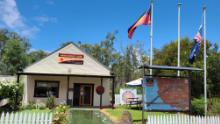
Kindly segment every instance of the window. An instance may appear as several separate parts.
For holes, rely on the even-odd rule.
[[[35,83],[34,97],[47,97],[52,95],[58,98],[59,94],[59,81],[44,81],[36,80]]]

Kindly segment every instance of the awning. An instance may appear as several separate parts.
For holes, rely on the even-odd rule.
[[[127,83],[125,83],[129,86],[140,86],[142,83],[142,78],[141,78],[134,80]]]
[[[202,69],[198,68],[188,67],[184,67],[170,66],[155,65],[144,65],[138,68],[140,69],[144,68],[145,69],[151,69],[166,70],[172,70],[187,71],[202,71]]]

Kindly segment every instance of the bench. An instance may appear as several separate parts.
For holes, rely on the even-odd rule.
[[[142,100],[138,100],[138,98],[128,98],[129,100],[129,107],[133,106],[131,105],[136,105],[136,107],[140,107],[142,103]]]

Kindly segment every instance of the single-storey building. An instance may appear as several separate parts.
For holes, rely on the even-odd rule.
[[[22,76],[24,81],[24,96],[23,103],[27,104],[30,102],[36,102],[45,103],[49,95],[55,96],[55,100],[56,104],[65,103],[69,105],[79,107],[83,106],[96,107],[112,107],[114,103],[114,76],[108,68],[99,62],[97,60],[74,44],[71,43],[53,52],[46,57],[40,60],[25,68],[22,72],[17,72],[18,80],[20,79],[19,77]]]

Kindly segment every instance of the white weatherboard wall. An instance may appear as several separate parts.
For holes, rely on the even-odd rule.
[[[27,81],[26,81],[24,86],[25,90],[24,97],[24,101],[23,99],[24,104],[28,104],[28,102],[33,101],[37,102],[38,103],[46,103],[47,98],[44,98],[34,97],[34,94],[35,80],[41,80],[54,81],[58,81],[60,82],[59,87],[59,98],[56,98],[56,104],[65,103],[66,103],[67,83],[67,77],[65,76],[41,76],[33,75],[31,76],[27,76]],[[94,90],[93,106],[99,106],[100,104],[100,97],[96,92],[96,90],[95,90],[97,86],[101,85],[101,80],[100,78],[86,77],[70,77],[69,88],[74,88],[74,83],[83,83],[94,84],[94,87],[93,92]],[[112,82],[108,79],[104,78],[103,81],[103,85],[105,89],[105,91],[102,97],[102,105],[105,106],[110,106],[111,104],[111,96],[110,94],[111,90],[111,86]],[[73,92],[69,92],[69,98],[72,99],[73,97]],[[33,90],[30,90],[31,89]]]
[[[112,92],[112,81],[109,79],[103,79],[103,86],[105,89],[104,95],[103,93],[102,95],[102,104],[105,106],[111,106],[111,102],[112,98],[111,94]]]
[[[39,80],[56,81],[60,81],[59,88],[59,98],[56,98],[56,104],[65,103],[66,101],[67,84],[67,78],[63,76],[39,76],[35,75],[33,76],[27,76],[27,81],[25,83],[25,87],[24,85],[25,91],[24,104],[28,104],[26,103],[34,101],[37,103],[46,103],[47,98],[34,97],[35,80]]]

